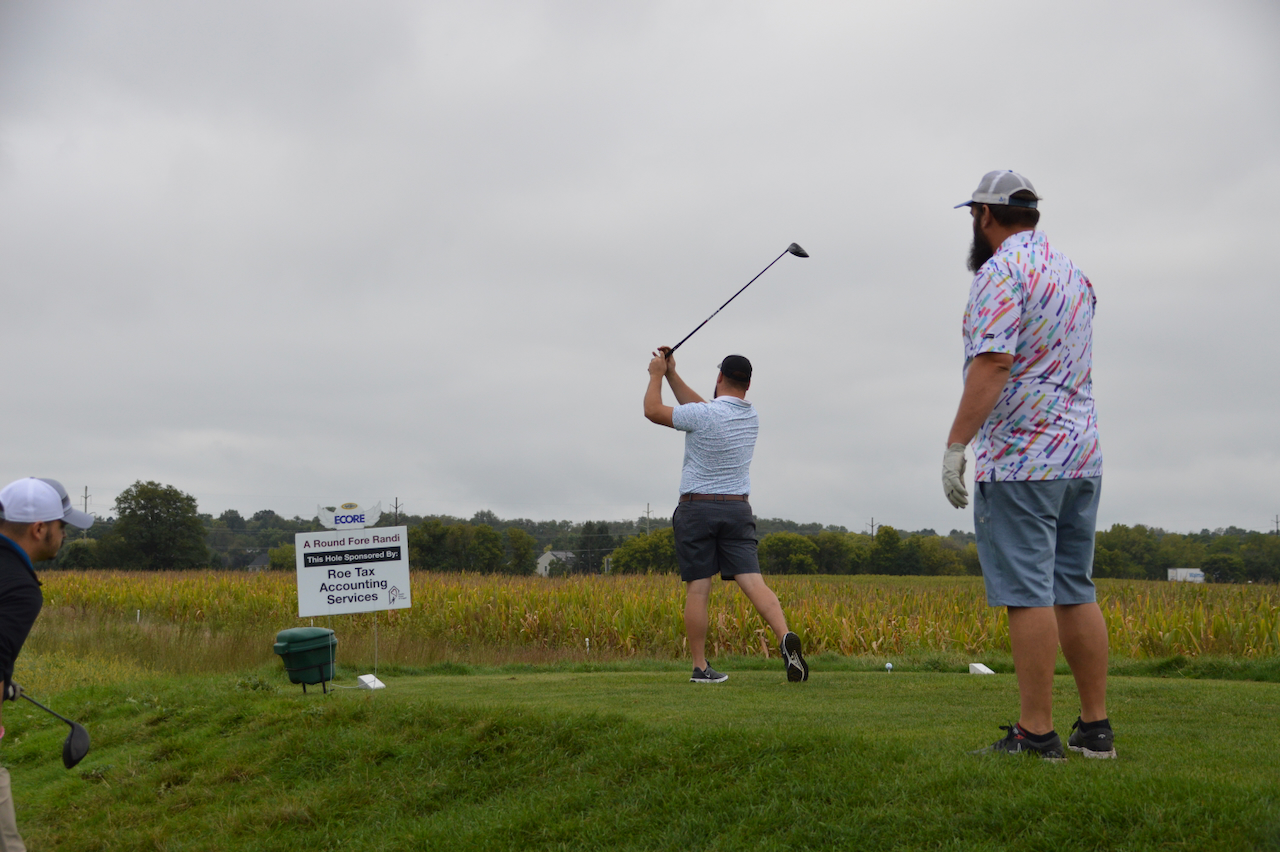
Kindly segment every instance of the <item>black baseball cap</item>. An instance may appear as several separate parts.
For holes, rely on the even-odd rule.
[[[738,383],[749,383],[752,375],[752,364],[745,356],[737,355],[729,355],[724,358],[719,366],[720,373]]]

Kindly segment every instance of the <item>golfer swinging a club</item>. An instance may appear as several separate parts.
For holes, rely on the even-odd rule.
[[[670,347],[659,347],[648,366],[649,382],[643,402],[647,420],[685,432],[685,450],[679,501],[673,517],[676,555],[687,590],[684,618],[689,648],[693,658],[692,683],[722,683],[728,676],[711,668],[705,656],[709,597],[713,576],[735,580],[778,638],[789,682],[808,680],[808,667],[802,655],[800,638],[789,630],[778,598],[764,581],[759,569],[754,517],[748,499],[750,488],[749,470],[758,430],[758,418],[753,405],[745,399],[752,375],[752,364],[742,355],[728,355],[720,364],[712,402],[705,401],[678,376]],[[662,403],[662,382],[664,375],[679,405],[673,408]]]

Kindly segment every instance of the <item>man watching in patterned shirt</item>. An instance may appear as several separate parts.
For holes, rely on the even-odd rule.
[[[721,362],[712,403],[706,402],[679,377],[669,347],[660,347],[649,364],[649,383],[644,399],[644,414],[649,421],[686,432],[680,499],[673,518],[676,555],[687,590],[684,614],[688,644],[693,660],[692,683],[719,684],[729,677],[709,667],[705,654],[709,598],[713,576],[735,580],[777,637],[789,682],[807,681],[809,672],[798,635],[789,631],[780,603],[760,573],[754,517],[748,499],[750,488],[749,470],[759,424],[754,406],[745,399],[753,369],[747,357],[730,355]],[[662,404],[662,383],[664,375],[679,404],[674,408]]]
[[[1074,677],[1081,708],[1067,745],[1087,757],[1114,758],[1113,734],[1105,709],[1108,637],[1091,576],[1102,465],[1091,380],[1091,343],[1095,298],[1090,280],[1037,229],[1039,197],[1027,179],[1011,170],[986,173],[969,202],[974,234],[967,267],[974,273],[963,329],[965,352],[964,389],[944,455],[942,483],[948,500],[959,509],[969,502],[964,484],[965,448],[972,440],[976,464],[974,510],[976,537],[989,606],[1007,606],[1010,637],[1020,697],[1020,717],[1004,737],[981,752],[1030,753],[1054,760],[1065,756],[1052,719],[1053,674],[1060,645]]]

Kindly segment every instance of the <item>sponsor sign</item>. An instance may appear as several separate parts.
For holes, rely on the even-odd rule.
[[[405,608],[411,607],[408,554],[407,527],[392,527],[296,534],[295,539],[299,616],[333,615]]]

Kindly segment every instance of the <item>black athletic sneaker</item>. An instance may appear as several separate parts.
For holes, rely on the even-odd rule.
[[[710,684],[720,683],[728,680],[728,675],[714,670],[709,664],[703,669],[694,668],[691,676],[690,681],[695,683]]]
[[[1052,739],[1046,742],[1032,741],[1016,723],[1008,726],[998,726],[1008,732],[1004,738],[987,747],[973,751],[971,754],[1014,754],[1029,753],[1051,761],[1065,761],[1065,756],[1060,738],[1054,733]]]
[[[1113,759],[1117,756],[1114,747],[1114,734],[1108,723],[1106,727],[1092,729],[1088,731],[1084,730],[1082,721],[1079,716],[1072,726],[1072,732],[1068,741],[1068,747],[1073,751],[1080,753],[1086,758],[1103,759]]]
[[[788,632],[783,638],[780,648],[785,666],[787,677],[790,682],[799,682],[806,681],[809,676],[809,668],[802,655],[800,638],[793,632]]]

